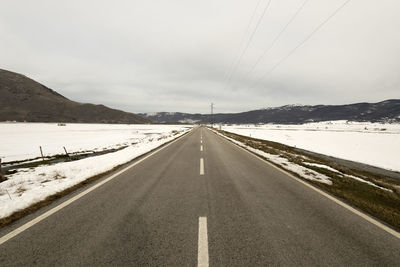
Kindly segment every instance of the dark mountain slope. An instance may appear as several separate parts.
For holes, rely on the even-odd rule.
[[[262,109],[239,113],[219,114],[215,114],[213,118],[215,123],[230,123],[234,124],[247,123],[271,123],[294,124],[299,124],[309,122],[313,122],[335,120],[364,121],[377,122],[400,122],[400,99],[388,100],[376,103],[360,103],[345,105],[322,105],[310,106],[288,105],[280,107]],[[143,114],[141,115],[158,122],[170,123],[173,122],[185,122],[196,121],[200,123],[207,123],[211,122],[211,117],[208,113],[204,115],[198,114],[172,113],[163,112],[152,114]]]
[[[41,84],[23,75],[0,69],[0,121],[13,121],[46,122],[69,122],[92,123],[149,123],[151,120],[137,115],[106,107],[102,105],[84,104],[72,101]]]

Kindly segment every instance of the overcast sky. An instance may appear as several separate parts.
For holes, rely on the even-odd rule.
[[[339,7],[343,4],[345,0],[272,0],[268,7],[269,0],[214,0],[106,1],[0,0],[0,68],[24,74],[40,82],[73,100],[81,102],[99,103],[132,112],[174,111],[208,113],[210,103],[215,102],[215,112],[236,112],[288,104],[340,104],[365,101],[376,102],[391,98],[400,98],[400,0],[352,0],[347,4],[306,42],[299,46],[311,33]],[[288,26],[282,31],[297,11],[299,12]]]

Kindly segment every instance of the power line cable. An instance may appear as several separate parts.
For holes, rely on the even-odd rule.
[[[260,82],[264,79],[278,67],[286,60],[299,48],[305,43],[328,22],[343,8],[352,0],[347,0],[341,5],[333,12],[321,23],[304,39],[297,45],[285,56],[278,61],[273,67],[269,69],[267,73],[259,78],[255,83],[253,83],[251,87],[249,87],[250,90],[257,86]]]
[[[262,0],[258,0],[258,1],[253,11],[250,19],[244,32],[243,33],[240,43],[240,44],[235,54],[237,54],[237,55],[232,62],[228,71],[225,76],[228,78],[227,76],[230,74],[235,64],[236,60],[239,56],[239,53],[242,47],[245,40],[245,38],[249,30],[255,16],[257,10]],[[224,83],[225,85],[228,79],[225,79]]]
[[[296,11],[289,20],[279,33],[276,36],[271,43],[263,53],[257,60],[250,70],[249,71],[246,76],[253,72],[258,65],[261,61],[268,53],[274,46],[275,44],[286,30],[288,27],[294,20],[297,16],[302,10],[306,4],[309,0],[305,0],[302,4]]]
[[[241,61],[244,55],[249,47],[252,40],[259,26],[269,7],[272,0],[269,0],[267,4],[264,8],[262,13],[258,20],[256,25],[251,34],[245,47],[239,57],[230,74],[227,82],[225,86],[225,89],[227,85],[228,86],[232,78],[232,77],[236,72],[237,68]]]

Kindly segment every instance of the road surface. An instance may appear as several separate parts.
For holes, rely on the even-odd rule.
[[[400,262],[400,239],[299,182],[207,129],[199,127],[112,179],[0,245],[0,266],[48,266],[102,266],[106,265],[153,266],[263,266],[269,265],[338,266],[350,265],[355,266],[381,265],[398,266]],[[56,206],[75,194],[60,200],[38,213],[31,215],[0,231],[1,237]]]

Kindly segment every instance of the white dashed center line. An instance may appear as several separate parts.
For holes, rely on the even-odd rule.
[[[203,145],[200,146],[200,151],[203,151]]]
[[[204,175],[204,162],[203,158],[200,158],[200,175]]]
[[[199,217],[199,224],[198,245],[198,266],[201,267],[208,267],[209,265],[208,244],[207,221],[207,217]]]

